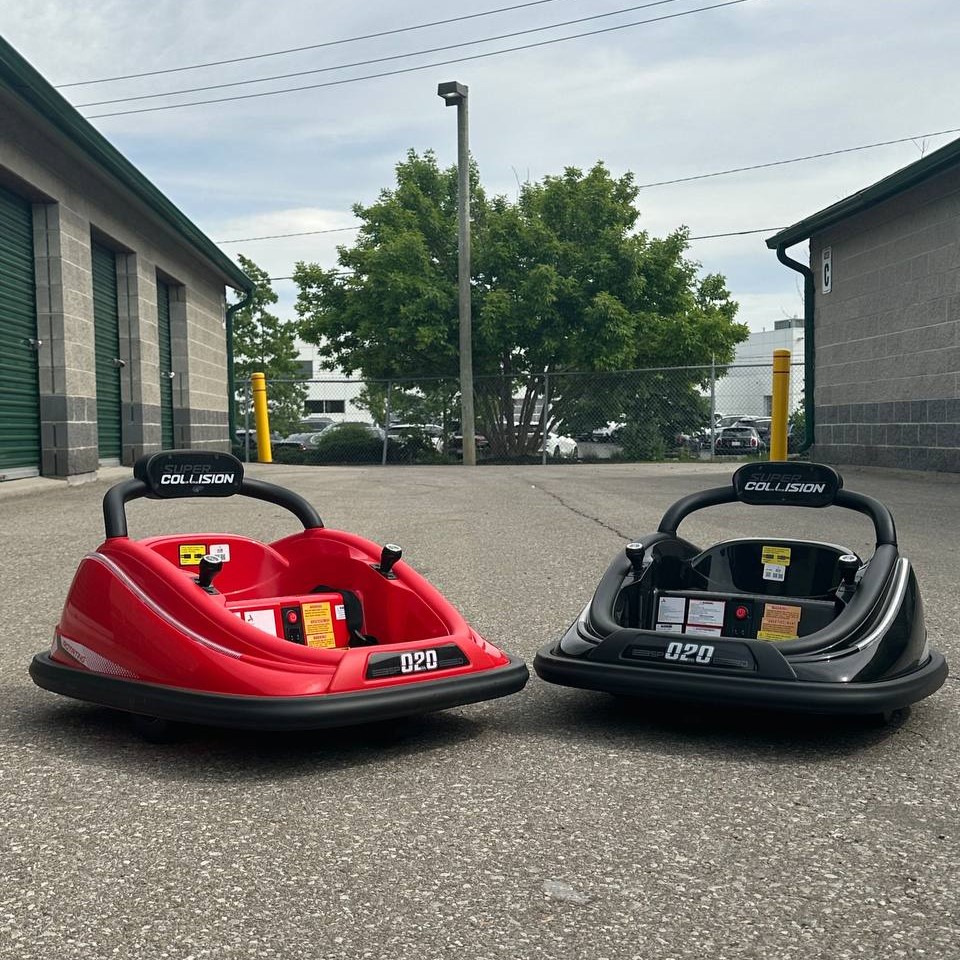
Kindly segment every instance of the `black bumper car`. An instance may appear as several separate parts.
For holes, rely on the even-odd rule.
[[[639,538],[614,559],[585,609],[560,640],[540,649],[533,664],[538,675],[549,682],[624,696],[698,702],[724,706],[835,714],[889,714],[933,694],[944,682],[948,671],[944,657],[928,645],[919,586],[911,562],[899,553],[894,522],[889,510],[876,499],[843,489],[840,475],[819,463],[770,463],[746,464],[735,473],[732,484],[683,497],[667,511],[655,533]],[[873,521],[877,548],[867,561],[839,544],[772,537],[735,539],[702,550],[676,534],[684,517],[704,507],[740,501],[749,505],[839,506],[863,513]]]

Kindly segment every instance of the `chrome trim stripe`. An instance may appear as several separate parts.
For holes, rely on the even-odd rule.
[[[85,558],[99,563],[108,569],[139,599],[143,602],[155,613],[169,624],[184,634],[202,645],[219,653],[238,659],[242,659],[242,653],[232,650],[206,638],[185,625],[158,604],[150,597],[111,559],[97,552],[86,554]]]
[[[894,575],[894,581],[884,613],[877,625],[857,643],[855,649],[860,652],[867,647],[879,641],[887,631],[898,614],[904,599],[907,586],[910,569],[909,561],[905,558],[900,558],[897,563]]]

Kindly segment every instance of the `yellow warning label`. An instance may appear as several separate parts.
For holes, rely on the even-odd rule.
[[[307,645],[312,647],[331,648],[336,646],[331,609],[331,605],[329,601],[302,603],[304,631]]]
[[[789,566],[791,558],[791,548],[783,546],[774,546],[764,545],[762,548],[762,562],[765,564],[777,564],[783,566]]]
[[[766,630],[759,630],[757,633],[757,639],[768,641],[780,641],[796,639],[797,635],[796,634],[782,633]]]
[[[785,604],[776,604],[766,603],[764,607],[761,624],[756,637],[762,640],[788,640],[797,638],[799,623],[802,611],[802,607]]]
[[[206,546],[202,544],[181,544],[179,547],[179,562],[181,566],[186,566],[199,565],[201,559],[206,553]]]

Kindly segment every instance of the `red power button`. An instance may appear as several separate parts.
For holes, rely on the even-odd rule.
[[[298,614],[294,611],[288,611],[286,618],[288,623],[293,624],[298,621]]]
[[[748,618],[750,611],[746,606],[740,605],[735,610],[735,615],[736,619],[740,620],[744,620]]]

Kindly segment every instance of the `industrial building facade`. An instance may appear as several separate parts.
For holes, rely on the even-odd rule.
[[[6,366],[0,382],[0,480],[35,475],[72,479],[95,477],[99,465],[131,464],[141,454],[174,447],[228,449],[228,355],[225,286],[248,292],[253,285],[237,267],[11,48],[0,39],[0,351]]]
[[[960,140],[956,140],[888,177],[790,227],[766,241],[780,251],[805,239],[810,241],[807,308],[807,338],[813,331],[813,405],[806,407],[815,424],[812,455],[823,462],[960,472]]]

